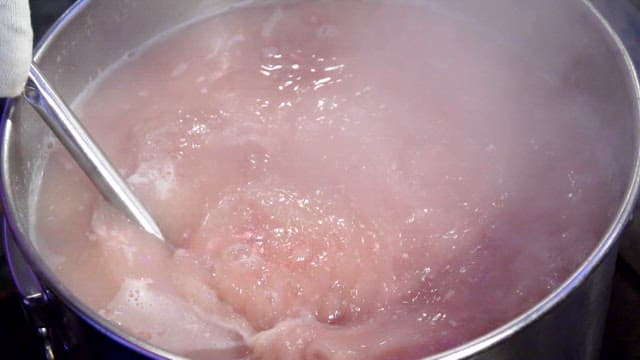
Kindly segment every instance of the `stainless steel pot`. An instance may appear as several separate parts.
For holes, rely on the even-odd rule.
[[[588,359],[598,357],[617,249],[617,239],[629,219],[638,187],[639,169],[638,128],[640,123],[638,105],[638,81],[626,50],[608,25],[589,3],[579,0],[567,0],[558,2],[581,15],[583,31],[596,39],[588,63],[595,68],[580,71],[606,72],[607,76],[598,78],[599,82],[588,85],[606,89],[611,123],[622,135],[617,146],[622,154],[619,162],[624,171],[617,212],[610,214],[610,226],[590,256],[562,286],[528,311],[502,327],[468,343],[433,357],[446,359],[461,358],[489,358],[494,359],[519,358],[565,358]],[[64,349],[82,343],[74,328],[90,326],[135,352],[154,357],[172,357],[172,355],[131,336],[105,320],[85,305],[66,288],[39,256],[33,231],[35,198],[46,158],[48,130],[23,100],[11,100],[2,122],[2,195],[10,228],[6,232],[7,250],[18,286],[25,296],[25,304],[30,307],[38,327],[53,347],[60,343]],[[125,56],[154,35],[188,20],[219,12],[241,1],[189,0],[180,2],[151,0],[130,1],[126,0],[100,1],[85,0],[77,3],[61,18],[38,46],[35,60],[64,98],[72,99],[93,79],[119,58]],[[52,323],[61,323],[65,333],[51,334]],[[17,247],[12,243],[11,234],[15,234]],[[83,319],[78,326],[77,316]]]

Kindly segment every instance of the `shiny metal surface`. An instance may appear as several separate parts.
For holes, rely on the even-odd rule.
[[[34,108],[75,160],[97,188],[104,198],[148,232],[160,239],[164,240],[161,230],[148,212],[100,149],[71,110],[59,97],[35,64],[31,64],[28,80],[24,92],[24,97]]]
[[[53,351],[55,341],[51,335],[51,328],[52,322],[49,318],[48,300],[44,289],[31,269],[27,266],[23,256],[21,256],[6,221],[2,221],[2,238],[7,252],[14,255],[7,258],[8,264],[16,285],[22,297],[22,305],[29,322],[36,330],[42,341],[44,349],[44,355],[47,360],[55,360],[54,349]]]
[[[624,47],[603,19],[586,1],[567,0],[562,2],[584,13],[591,31],[602,34],[602,55],[612,72],[606,81],[617,85],[611,96],[612,126],[620,127],[629,137],[620,140],[626,152],[621,160],[626,166],[627,186],[622,190],[619,208],[612,218],[610,227],[590,256],[562,286],[521,316],[480,338],[434,357],[440,359],[457,359],[462,358],[485,359],[541,358],[548,359],[592,359],[598,357],[602,332],[617,249],[617,239],[627,222],[633,208],[638,186],[639,167],[638,132],[640,122],[638,118],[638,83],[632,64]],[[87,0],[80,1],[57,23],[36,51],[36,58],[64,99],[73,99],[86,84],[111,63],[134,49],[150,36],[190,19],[218,12],[236,1],[184,1],[178,9],[172,1],[143,0],[138,2],[122,1],[103,2]],[[2,191],[10,223],[27,260],[43,283],[80,316],[93,326],[122,344],[149,356],[160,358],[173,356],[125,333],[82,304],[55,276],[38,255],[37,246],[38,240],[32,229],[33,199],[29,198],[30,191],[37,188],[45,151],[40,140],[46,136],[48,130],[34,118],[35,114],[22,101],[13,101],[5,116],[2,140]]]
[[[592,0],[593,4],[597,7],[619,35],[627,47],[637,69],[640,64],[640,0],[634,0],[622,1],[620,0]],[[631,267],[640,275],[640,210],[636,208],[632,223],[625,232],[625,236],[620,240],[620,254]]]

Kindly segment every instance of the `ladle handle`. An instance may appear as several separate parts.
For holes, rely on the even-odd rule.
[[[61,99],[32,62],[24,93],[26,99],[40,115],[86,174],[92,181],[107,201],[124,212],[129,218],[137,223],[148,232],[163,240],[165,240],[157,224],[99,148],[73,113]]]

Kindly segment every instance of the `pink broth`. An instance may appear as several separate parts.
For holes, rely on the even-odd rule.
[[[172,246],[166,246],[136,227],[108,206],[60,146],[53,147],[39,197],[39,246],[66,286],[101,315],[148,342],[175,353],[196,358],[334,359],[416,358],[454,347],[500,326],[548,295],[584,260],[603,233],[614,202],[615,153],[606,145],[614,140],[596,109],[599,102],[562,79],[572,59],[546,52],[533,59],[524,51],[540,43],[504,45],[501,32],[457,15],[456,5],[444,0],[425,3],[348,0],[290,2],[239,7],[163,35],[107,70],[76,103],[77,112],[144,204],[150,209]],[[551,48],[562,48],[563,37],[551,37]]]

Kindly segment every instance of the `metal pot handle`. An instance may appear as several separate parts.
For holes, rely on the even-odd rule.
[[[59,348],[65,348],[63,338],[54,329],[55,317],[50,305],[50,301],[47,292],[27,263],[17,245],[13,234],[8,224],[7,220],[3,216],[2,221],[2,232],[8,265],[13,279],[18,291],[22,298],[22,306],[26,317],[29,322],[36,330],[44,345],[44,354],[47,360],[52,360],[56,359],[55,350]]]
[[[620,241],[620,254],[625,261],[634,269],[636,273],[640,275],[640,207],[636,207],[633,217],[629,222],[622,235]]]

